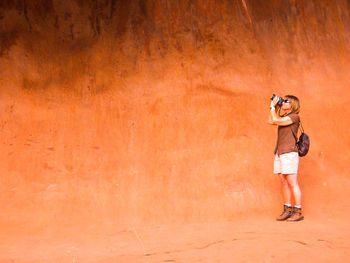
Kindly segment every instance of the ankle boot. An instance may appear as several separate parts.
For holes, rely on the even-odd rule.
[[[293,209],[291,209],[293,208],[286,205],[284,205],[284,210],[281,215],[280,215],[275,219],[278,221],[283,221],[289,218],[290,217],[291,217]]]
[[[290,217],[287,221],[289,222],[293,222],[300,221],[304,219],[304,217],[302,213],[301,208],[293,207],[293,211],[291,216]]]

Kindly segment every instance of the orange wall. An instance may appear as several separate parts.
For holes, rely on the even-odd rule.
[[[303,126],[311,138],[311,150],[307,157],[301,159],[300,174],[305,212],[312,216],[323,211],[314,207],[327,207],[334,213],[348,213],[347,193],[350,188],[349,171],[349,94],[349,4],[345,1],[268,1],[129,1],[97,1],[90,4],[83,1],[10,1],[0,4],[1,25],[0,90],[0,178],[1,226],[21,226],[26,229],[45,229],[63,225],[114,224],[120,228],[138,225],[170,223],[224,221],[239,216],[263,211],[268,214],[279,210],[282,201],[278,179],[272,175],[272,160],[277,128],[267,125],[269,99],[274,92],[279,95],[294,94],[301,100]]]

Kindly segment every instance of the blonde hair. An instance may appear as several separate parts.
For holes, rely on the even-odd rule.
[[[299,114],[300,110],[300,104],[299,100],[296,96],[290,95],[286,95],[285,97],[289,100],[290,100],[291,105],[292,109],[293,112],[297,114]]]

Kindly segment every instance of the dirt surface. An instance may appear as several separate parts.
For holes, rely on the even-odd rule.
[[[220,0],[136,1],[96,0],[92,1],[18,0],[0,2],[0,262],[233,262],[288,262],[305,259],[309,262],[342,262],[349,257],[350,171],[349,79],[350,59],[350,4],[345,0],[273,0]],[[280,95],[293,94],[301,99],[301,121],[312,142],[309,154],[301,159],[299,177],[305,221],[294,224],[273,221],[283,205],[279,182],[272,173],[273,153],[276,140],[276,128],[267,124],[268,107],[272,93]]]
[[[293,262],[297,261],[306,262],[341,262],[350,257],[350,227],[341,220],[330,218],[310,218],[304,221],[296,223],[274,221],[266,217],[260,217],[254,220],[248,218],[222,223],[205,224],[167,225],[139,228],[118,231],[118,225],[103,226],[106,232],[101,232],[101,227],[95,228],[67,229],[59,233],[44,233],[40,235],[24,235],[16,236],[17,240],[9,236],[1,236],[2,240],[7,240],[1,242],[3,262],[89,262],[122,262],[240,262]]]

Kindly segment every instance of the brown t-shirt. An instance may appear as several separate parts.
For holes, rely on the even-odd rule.
[[[275,155],[277,151],[279,155],[291,152],[298,152],[298,149],[296,145],[296,141],[294,136],[293,133],[297,136],[300,120],[299,115],[295,113],[292,113],[287,116],[290,117],[293,122],[293,123],[287,126],[278,126],[278,133],[277,144],[275,150]]]

